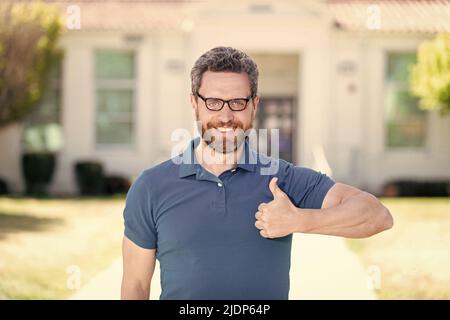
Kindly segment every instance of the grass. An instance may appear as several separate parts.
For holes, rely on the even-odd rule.
[[[122,214],[125,197],[101,198],[33,199],[32,198],[0,198],[0,299],[65,299],[75,293],[66,285],[71,275],[67,273],[69,266],[77,266],[81,272],[81,287],[95,274],[108,266],[121,252],[121,242],[123,230]],[[381,271],[381,283],[377,293],[380,299],[450,299],[450,198],[429,199],[417,198],[381,199],[394,216],[395,224],[393,229],[370,238],[358,240],[347,240],[347,245],[359,256],[366,269],[375,266]]]
[[[65,299],[76,293],[69,288],[75,273],[69,270],[71,266],[76,266],[80,272],[80,285],[82,286],[95,274],[108,266],[115,258],[121,254],[121,243],[123,231],[122,211],[125,197],[75,199],[48,199],[8,198],[2,197],[0,201],[0,299]]]
[[[394,228],[388,231],[367,239],[347,240],[348,247],[357,254],[366,268],[376,266],[381,272],[381,281],[377,294],[380,299],[450,299],[450,198],[387,198],[380,201],[390,209],[394,219]]]

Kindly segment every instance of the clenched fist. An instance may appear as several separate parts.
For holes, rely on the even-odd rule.
[[[273,200],[268,203],[262,203],[258,206],[258,210],[255,215],[256,219],[255,225],[260,231],[261,236],[265,238],[274,238],[286,236],[294,232],[298,219],[298,208],[291,202],[289,198],[277,185],[277,178],[272,178],[269,184],[269,188],[273,195]]]

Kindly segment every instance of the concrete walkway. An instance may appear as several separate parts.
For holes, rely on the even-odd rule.
[[[293,243],[291,267],[291,280],[290,299],[376,299],[375,295],[372,290],[368,288],[369,275],[352,252],[346,248],[343,238],[317,235],[295,234]],[[111,266],[96,276],[70,298],[75,300],[82,299],[119,299],[122,273],[122,261],[121,257],[113,262]],[[160,291],[159,265],[157,261],[152,282],[150,299],[159,299]]]

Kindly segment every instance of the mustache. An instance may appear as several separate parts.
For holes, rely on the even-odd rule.
[[[239,121],[234,121],[224,122],[219,121],[215,122],[210,122],[206,124],[206,128],[209,129],[220,127],[231,128],[235,130],[236,129],[244,129],[244,125]]]

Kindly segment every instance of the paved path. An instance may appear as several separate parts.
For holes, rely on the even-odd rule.
[[[374,293],[368,288],[367,284],[369,277],[357,258],[346,246],[343,239],[334,237],[317,235],[295,234],[293,243],[291,267],[291,282],[290,299],[376,299]],[[122,273],[122,261],[120,256],[107,269],[100,273],[73,295],[70,299],[119,299]],[[159,265],[157,261],[152,282],[150,299],[159,299],[160,290]]]

